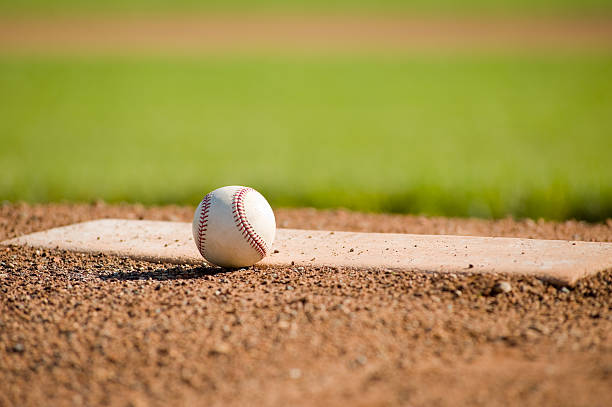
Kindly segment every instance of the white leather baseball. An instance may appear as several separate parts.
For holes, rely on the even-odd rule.
[[[206,261],[212,264],[230,268],[250,266],[261,260],[269,253],[275,237],[276,227],[274,213],[265,198],[257,191],[251,188],[240,186],[227,186],[215,190],[207,194],[196,209],[192,225],[193,237],[199,251]]]

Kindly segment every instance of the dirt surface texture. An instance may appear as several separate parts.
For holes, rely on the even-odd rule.
[[[491,237],[329,231],[277,228],[275,241],[269,253],[258,265],[278,267],[302,266],[311,267],[347,267],[364,270],[377,269],[399,272],[435,272],[456,273],[473,272],[533,275],[561,285],[572,285],[581,278],[602,271],[612,269],[612,243]],[[49,249],[61,249],[75,252],[112,255],[161,263],[204,265],[204,260],[196,248],[192,234],[192,224],[188,222],[112,219],[102,219],[55,228],[0,242],[0,245],[13,245]]]
[[[0,51],[24,53],[124,53],[128,54],[169,53],[250,52],[271,51],[294,52],[330,52],[334,53],[420,51],[432,52],[463,51],[511,52],[520,51],[609,52],[612,48],[612,20],[608,17],[487,17],[445,17],[398,15],[324,15],[206,14],[202,15],[92,16],[20,17],[0,17]]]
[[[257,267],[228,271],[191,265],[157,264],[116,257],[45,249],[8,247],[0,249],[0,406],[79,405],[145,406],[190,405],[448,405],[607,406],[612,398],[612,274],[608,270],[579,281],[574,287],[555,286],[533,277],[468,273],[431,274],[330,267]],[[279,227],[381,232],[500,236],[611,242],[612,222],[602,223],[453,219],[414,216],[362,214],[342,210],[321,211],[305,210],[276,210]],[[191,221],[194,207],[148,207],[98,203],[94,205],[47,205],[5,204],[0,207],[0,240],[86,220],[109,218]]]

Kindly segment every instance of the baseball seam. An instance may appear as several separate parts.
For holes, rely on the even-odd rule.
[[[255,231],[253,227],[248,220],[246,216],[246,211],[244,207],[244,200],[247,193],[254,190],[251,188],[242,188],[235,192],[233,199],[233,205],[234,209],[233,212],[236,225],[249,245],[254,249],[263,257],[265,257],[267,253],[267,247],[266,243]]]
[[[203,199],[201,203],[201,209],[199,218],[198,231],[198,237],[197,246],[200,254],[206,258],[205,254],[205,248],[206,234],[208,223],[208,219],[210,211],[211,205],[211,197],[208,193]]]

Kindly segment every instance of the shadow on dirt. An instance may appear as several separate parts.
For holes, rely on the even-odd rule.
[[[154,280],[161,281],[169,280],[188,279],[198,279],[207,276],[213,276],[223,274],[234,270],[214,267],[206,267],[186,268],[182,266],[174,267],[149,271],[140,271],[118,272],[99,276],[101,280],[108,281]]]

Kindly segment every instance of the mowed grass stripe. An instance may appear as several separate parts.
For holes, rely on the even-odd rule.
[[[274,205],[341,207],[366,210],[469,216],[521,216],[599,220],[612,216],[612,80],[612,57],[565,58],[469,57],[412,57],[371,60],[367,58],[256,58],[252,57],[184,59],[0,58],[0,92],[5,100],[0,107],[0,199],[37,201],[94,200],[196,204],[204,193],[223,184],[246,184],[261,190]]]

